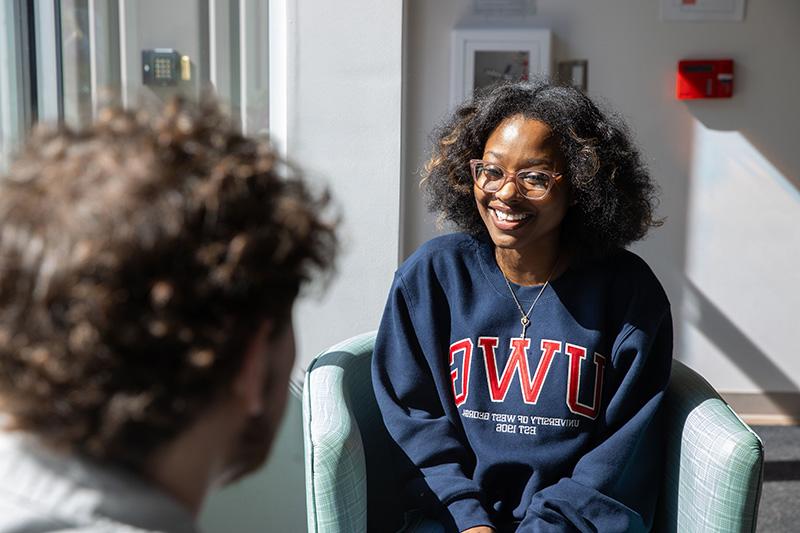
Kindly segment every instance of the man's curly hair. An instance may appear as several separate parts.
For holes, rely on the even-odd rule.
[[[244,138],[211,99],[195,105],[176,98],[157,114],[107,108],[87,130],[52,129],[36,131],[9,172],[0,182],[0,407],[13,428],[31,431],[50,444],[140,470],[152,452],[187,428],[231,383],[248,345],[263,320],[272,320],[274,336],[287,326],[295,297],[306,281],[331,271],[337,245],[333,221],[329,220],[327,192],[312,193],[298,172],[276,155],[268,141]]]
[[[567,165],[565,172],[574,202],[562,223],[562,241],[584,257],[598,256],[643,238],[650,227],[661,225],[654,217],[656,188],[623,121],[614,114],[602,112],[584,93],[572,87],[558,85],[544,78],[531,81],[502,84],[478,95],[458,107],[432,134],[433,152],[424,169],[422,183],[430,210],[439,213],[442,218],[453,223],[461,230],[474,235],[486,234],[486,230],[476,206],[469,160],[482,157],[487,139],[504,119],[517,115],[546,123],[556,135]]]

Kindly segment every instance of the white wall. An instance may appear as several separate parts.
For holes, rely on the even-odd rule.
[[[660,215],[668,217],[665,225],[633,248],[652,265],[670,295],[676,327],[676,356],[697,369],[721,391],[800,391],[800,359],[794,335],[800,323],[800,231],[800,154],[797,131],[800,115],[796,89],[800,84],[800,63],[795,56],[800,48],[800,3],[795,0],[749,1],[744,23],[660,22],[656,0],[538,0],[533,26],[553,29],[555,59],[588,59],[589,93],[604,100],[627,117],[642,147],[654,176],[662,188]],[[472,10],[473,0],[408,0],[406,158],[403,256],[435,234],[432,218],[424,212],[417,184],[419,175],[412,172],[424,163],[429,132],[447,110],[449,95],[449,31]],[[735,96],[732,100],[678,101],[673,97],[676,61],[686,58],[733,58],[735,62]]]
[[[343,245],[336,278],[322,297],[317,290],[299,303],[294,314],[298,345],[294,382],[299,383],[305,368],[315,355],[343,338],[377,328],[391,279],[398,262],[400,230],[402,3],[393,1],[353,0],[322,2],[315,0],[286,0],[287,55],[285,147],[289,158],[308,170],[312,178],[329,184],[344,219],[340,229]],[[208,503],[202,522],[205,531],[235,533],[266,531],[300,532],[306,530],[301,405],[296,396],[291,397],[282,429],[266,467],[254,477],[216,494]]]
[[[402,3],[391,0],[341,0],[334,2],[296,0],[297,16],[293,34],[294,62],[289,87],[288,157],[330,183],[343,217],[341,232],[343,248],[337,277],[323,299],[307,299],[301,302],[296,317],[299,344],[297,369],[302,371],[316,354],[344,338],[377,328],[399,254],[400,210],[402,47]]]

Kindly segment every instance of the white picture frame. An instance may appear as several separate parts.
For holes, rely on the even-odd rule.
[[[662,21],[721,21],[740,22],[744,20],[746,0],[660,0],[660,16]]]
[[[547,75],[551,74],[551,63],[552,36],[550,29],[516,28],[511,29],[479,28],[455,28],[452,33],[451,76],[451,105],[457,105],[471,96],[476,88],[482,87],[491,82],[491,78],[502,79],[527,79],[538,74]]]

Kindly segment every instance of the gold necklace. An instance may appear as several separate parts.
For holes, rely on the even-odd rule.
[[[526,313],[523,309],[508,279],[502,271],[501,272],[508,288],[511,293],[517,307],[521,316],[520,321],[522,328],[521,338],[526,338],[526,331],[531,322],[529,316],[541,296],[548,285],[552,276],[555,271],[559,261],[560,255],[556,260],[546,280],[530,307]]]

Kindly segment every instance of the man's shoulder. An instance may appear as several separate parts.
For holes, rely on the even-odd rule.
[[[197,532],[193,517],[162,491],[124,470],[79,457],[72,453],[53,450],[41,443],[38,438],[28,433],[0,430],[0,532],[9,531],[32,533],[52,531],[67,532],[104,533],[112,532],[133,533],[148,531],[172,531],[176,533],[193,533]]]
[[[76,523],[62,520],[58,517],[48,515],[48,509],[20,509],[18,504],[8,506],[0,495],[0,511],[3,515],[0,519],[0,532],[11,531],[15,533],[47,533],[51,532],[66,533],[158,533],[157,530],[137,528],[129,525],[111,521],[84,523]],[[169,530],[163,529],[164,533]]]

